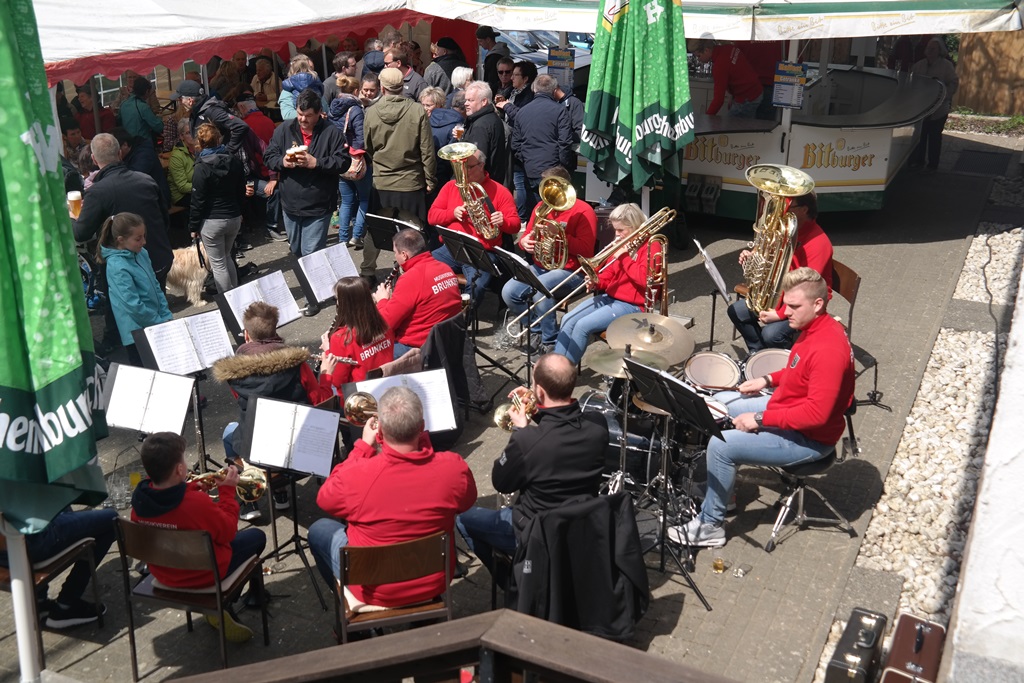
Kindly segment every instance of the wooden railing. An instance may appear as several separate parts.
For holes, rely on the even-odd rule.
[[[414,678],[418,681],[458,681],[460,668],[474,667],[481,683],[510,683],[523,677],[546,682],[569,683],[582,681],[616,683],[639,681],[650,683],[729,683],[730,679],[707,673],[615,643],[508,610],[501,610],[348,644],[233,668],[228,672],[219,670],[180,680],[195,683],[223,683],[224,679],[258,683],[316,682],[320,681],[373,683]]]

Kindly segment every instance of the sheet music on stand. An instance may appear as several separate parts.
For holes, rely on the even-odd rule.
[[[495,277],[500,277],[501,273],[488,254],[486,246],[477,236],[437,226],[437,230],[455,261],[472,266],[479,271],[487,273]]]
[[[679,379],[664,371],[655,369],[626,357],[624,363],[630,379],[636,384],[645,401],[671,414],[677,419],[685,418],[687,422],[707,435],[722,438],[721,428],[715,420],[704,398]]]
[[[365,216],[365,226],[375,246],[382,251],[393,251],[393,236],[404,229],[414,229],[421,233],[425,232],[420,226],[410,222],[367,212]]]
[[[337,412],[264,397],[255,397],[255,403],[247,412],[247,423],[244,434],[250,438],[248,459],[251,463],[325,477],[330,474],[331,464],[337,441],[340,417]]]
[[[298,319],[301,315],[298,305],[285,279],[283,272],[278,270],[216,296],[217,301],[226,322],[234,334],[241,335],[244,328],[242,323],[244,310],[253,302],[262,301],[277,307],[279,314],[279,327]]]
[[[431,370],[399,375],[347,384],[342,387],[342,394],[346,397],[355,391],[369,392],[379,401],[385,392],[392,387],[401,386],[408,388],[418,395],[423,405],[425,428],[427,432],[439,432],[455,429],[457,425],[446,370],[442,368]]]
[[[729,304],[730,298],[727,287],[721,274],[711,257],[696,238],[692,238],[702,258],[706,270],[716,286],[723,299]]]
[[[547,298],[553,298],[553,294],[544,285],[539,279],[529,263],[519,255],[513,252],[506,250],[501,247],[494,247],[494,252],[503,270],[508,273],[515,279],[530,287]]]
[[[173,320],[133,331],[139,353],[146,367],[178,375],[185,375],[201,371],[212,366],[217,360],[234,355],[230,339],[222,317],[216,310]]]
[[[334,285],[343,277],[357,277],[359,274],[345,243],[340,243],[297,259],[300,266],[295,272],[307,300],[322,303],[334,297]]]
[[[106,420],[108,425],[148,434],[167,430],[181,435],[196,379],[148,369],[114,363],[109,368],[103,399],[106,406]]]

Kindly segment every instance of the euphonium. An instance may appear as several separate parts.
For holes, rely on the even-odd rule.
[[[747,245],[752,252],[741,265],[749,291],[746,298],[748,309],[755,314],[776,307],[782,278],[789,269],[796,243],[798,220],[789,209],[792,198],[807,194],[814,189],[814,180],[802,171],[788,166],[773,164],[759,164],[747,168],[746,179],[758,189],[758,214],[754,225],[755,239]]]
[[[564,268],[568,258],[568,247],[564,224],[547,218],[552,211],[566,211],[574,205],[577,197],[574,186],[563,178],[552,176],[543,179],[538,187],[542,205],[537,209],[534,223],[533,236],[535,240],[534,255],[538,263],[546,270],[558,270]]]
[[[252,465],[248,465],[240,472],[235,494],[244,502],[249,503],[255,502],[263,496],[269,486],[266,471]],[[196,482],[206,491],[219,485],[227,476],[226,468],[213,472],[209,472],[202,474],[191,474],[187,481]]]
[[[512,394],[510,402],[499,405],[495,410],[493,419],[495,424],[503,430],[511,432],[513,427],[509,411],[513,408],[523,410],[528,417],[533,415],[538,409],[537,402],[537,398],[533,391],[528,389],[524,389]]]
[[[358,427],[362,427],[368,422],[370,418],[377,415],[377,402],[374,396],[367,392],[357,391],[348,396],[345,401],[343,407],[344,416],[351,425]]]
[[[648,242],[648,250],[647,273],[645,296],[645,311],[649,313],[657,313],[663,316],[668,316],[668,301],[667,268],[666,257],[668,242],[667,238],[661,234],[654,234]],[[655,248],[655,242],[660,248]]]
[[[443,147],[438,152],[439,157],[450,162],[453,169],[455,181],[464,205],[468,213],[471,224],[481,238],[487,240],[497,239],[501,233],[500,228],[491,224],[491,215],[494,211],[493,204],[479,183],[469,182],[466,167],[466,160],[474,155],[478,149],[476,145],[466,142],[456,142]]]

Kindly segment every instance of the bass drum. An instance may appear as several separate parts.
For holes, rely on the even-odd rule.
[[[660,471],[661,461],[661,437],[658,431],[660,421],[652,419],[650,415],[630,412],[628,424],[629,432],[626,439],[626,471],[635,483],[644,486],[651,482]],[[622,439],[622,423],[620,409],[610,401],[605,393],[596,391],[588,391],[579,400],[583,414],[592,416],[597,413],[604,420],[609,432],[609,442],[605,451],[605,474],[609,475],[619,471]]]
[[[685,363],[683,371],[685,380],[702,394],[735,387],[740,383],[741,373],[740,367],[735,360],[724,354],[717,352],[706,351],[693,354]]]
[[[788,349],[764,349],[753,354],[748,358],[743,371],[745,381],[758,378],[778,371],[786,367],[790,353]]]

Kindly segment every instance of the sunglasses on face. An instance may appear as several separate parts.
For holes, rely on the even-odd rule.
[[[512,73],[512,71],[508,70],[498,70],[498,72],[497,73],[501,75],[508,75]]]

